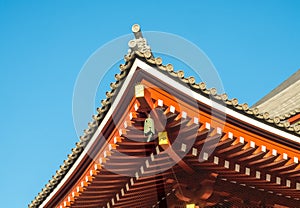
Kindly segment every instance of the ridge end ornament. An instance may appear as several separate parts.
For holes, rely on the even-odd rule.
[[[128,52],[129,52],[130,55],[131,53],[136,51],[142,54],[147,58],[150,58],[152,55],[151,49],[147,42],[147,41],[143,36],[142,34],[140,25],[136,24],[135,23],[132,27],[132,31],[135,37],[135,38],[129,41],[128,44],[129,48],[130,48]]]

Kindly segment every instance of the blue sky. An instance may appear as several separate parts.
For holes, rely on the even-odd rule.
[[[300,68],[300,32],[299,1],[224,1],[190,1],[186,3],[179,1],[131,1],[108,3],[102,3],[100,1],[17,1],[0,0],[0,89],[1,103],[0,112],[1,148],[0,195],[1,207],[26,207],[56,171],[79,139],[75,132],[72,115],[72,99],[75,82],[80,70],[90,55],[102,45],[122,35],[130,33],[132,24],[139,23],[143,30],[162,31],[177,34],[194,43],[205,52],[215,65],[227,94],[251,105],[257,101]],[[107,83],[114,80],[108,77]]]

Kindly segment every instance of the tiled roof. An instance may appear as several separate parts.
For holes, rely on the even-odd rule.
[[[277,87],[268,94],[265,96],[260,100],[256,103],[255,102],[254,106],[257,106],[265,102],[275,95],[287,88],[294,84],[296,81],[300,80],[300,69],[291,76],[283,82]]]
[[[196,83],[195,77],[185,77],[183,71],[175,71],[172,64],[163,64],[162,58],[158,57],[155,58],[145,40],[142,36],[139,25],[133,25],[132,30],[134,32],[135,38],[128,43],[131,49],[128,54],[124,56],[125,63],[120,65],[120,73],[115,75],[116,81],[110,84],[111,90],[106,93],[106,99],[101,101],[102,106],[97,109],[98,114],[93,116],[93,120],[88,125],[88,127],[80,137],[80,141],[76,143],[76,147],[72,149],[72,151],[60,167],[41,191],[28,206],[30,208],[35,208],[40,206],[47,197],[55,188],[65,176],[80,155],[83,151],[84,148],[90,140],[109,109],[116,95],[128,73],[135,59],[137,58],[141,59],[151,66],[155,66],[159,71],[184,84],[188,84],[193,90],[218,102],[224,103],[227,107],[260,121],[270,124],[270,125],[293,134],[300,135],[300,126],[291,126],[289,122],[285,121],[288,116],[274,117],[275,118],[269,117],[269,113],[265,112],[263,113],[259,112],[258,108],[250,108],[247,103],[240,104],[236,98],[230,99],[228,98],[227,94],[218,94],[216,89],[214,88],[207,89],[204,82]],[[299,112],[298,108],[295,112]],[[292,116],[293,112],[290,113]]]
[[[294,110],[295,109],[300,107],[300,95],[299,91],[300,87],[300,69],[296,72],[286,80],[256,103],[255,102],[254,107],[257,107],[263,111],[265,111],[269,112],[271,116],[283,115],[287,113],[288,112],[293,112]]]
[[[279,116],[281,120],[285,120],[290,118],[300,113],[300,108],[295,108],[295,109],[280,115],[277,116]]]

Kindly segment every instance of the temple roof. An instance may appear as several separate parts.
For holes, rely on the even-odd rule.
[[[278,86],[256,103],[252,106],[260,109],[260,111],[265,111],[269,113],[271,117],[278,116],[288,118],[300,112],[300,95],[299,91],[300,87],[300,68],[299,70]]]
[[[250,108],[247,103],[239,103],[237,99],[235,98],[230,99],[226,94],[218,94],[216,88],[207,89],[204,82],[197,83],[194,77],[185,77],[184,72],[182,71],[175,71],[172,64],[163,64],[162,58],[158,57],[154,57],[149,46],[147,44],[141,33],[139,25],[134,25],[132,28],[135,38],[129,42],[130,51],[125,57],[125,63],[120,66],[120,73],[115,75],[116,81],[110,84],[111,90],[106,93],[106,99],[102,100],[102,106],[97,109],[98,114],[94,115],[92,121],[88,124],[88,128],[84,132],[68,157],[56,172],[56,173],[49,181],[42,190],[29,205],[30,208],[39,207],[66,175],[83,151],[96,131],[109,109],[119,91],[123,84],[124,80],[128,74],[132,65],[137,58],[152,66],[156,67],[161,72],[180,83],[187,85],[194,91],[211,99],[218,103],[222,103],[227,107],[239,113],[256,120],[262,123],[267,124],[273,127],[296,136],[300,136],[300,126],[291,126],[287,121],[281,122],[286,119],[282,117],[272,117],[273,114],[266,112],[261,112],[256,108]],[[299,70],[296,74],[300,75]],[[257,104],[263,103],[262,101]],[[286,87],[289,84],[285,84]]]

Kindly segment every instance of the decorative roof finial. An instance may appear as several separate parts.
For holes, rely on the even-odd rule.
[[[134,33],[135,39],[131,40],[128,43],[128,47],[129,45],[130,49],[129,53],[133,52],[142,53],[140,54],[147,58],[150,58],[152,55],[150,47],[147,43],[146,39],[143,37],[140,26],[141,25],[135,24],[132,27],[132,32]]]
[[[136,39],[141,38],[143,38],[141,31],[140,25],[138,24],[134,24],[132,27],[132,31],[134,34]]]

